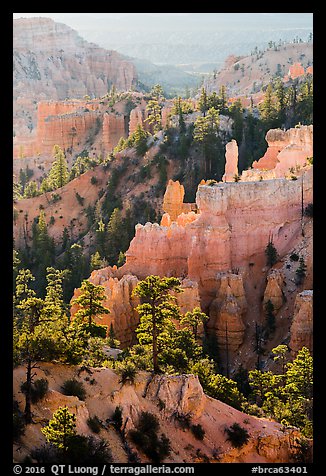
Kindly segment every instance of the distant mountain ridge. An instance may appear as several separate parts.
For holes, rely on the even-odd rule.
[[[229,95],[249,95],[257,93],[276,76],[285,79],[288,74],[289,70],[293,65],[300,64],[303,70],[310,71],[313,64],[313,43],[309,42],[293,43],[278,46],[276,45],[269,48],[264,51],[254,50],[251,55],[240,57],[232,55],[227,58],[223,68],[205,80],[204,85],[209,93],[214,91],[218,92],[222,85],[226,86]]]

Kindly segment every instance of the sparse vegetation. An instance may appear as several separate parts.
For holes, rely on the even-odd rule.
[[[97,434],[100,433],[102,425],[102,424],[99,418],[95,415],[96,416],[90,417],[87,420],[87,424],[91,430],[92,432]]]
[[[150,458],[153,463],[159,464],[170,454],[171,450],[169,438],[164,434],[158,435],[158,433],[160,426],[159,422],[156,416],[148,412],[143,411],[140,415],[135,429],[129,431],[129,435],[134,444]]]
[[[62,390],[65,395],[74,396],[78,397],[81,400],[85,400],[86,396],[86,391],[84,387],[83,383],[73,378],[74,379],[69,379],[64,382],[62,386]]]
[[[249,438],[249,434],[247,430],[237,423],[233,423],[230,427],[226,428],[225,431],[227,434],[227,440],[231,442],[231,443],[234,447],[239,448],[241,447],[248,442]]]

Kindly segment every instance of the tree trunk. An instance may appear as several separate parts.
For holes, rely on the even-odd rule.
[[[156,323],[155,308],[156,307],[152,306],[153,326],[153,335],[152,333],[153,339],[152,349],[153,355],[153,367],[154,373],[158,373],[159,371],[158,360],[157,341],[157,334]]]
[[[32,422],[31,403],[31,395],[32,373],[32,364],[31,359],[28,359],[27,364],[26,380],[25,397],[25,408],[24,413],[25,421],[27,424]]]

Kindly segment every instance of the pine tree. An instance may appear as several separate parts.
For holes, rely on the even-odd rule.
[[[264,99],[260,106],[260,111],[262,120],[265,122],[267,127],[272,127],[274,123],[276,116],[276,111],[274,103],[273,88],[271,82],[267,87]]]
[[[276,249],[274,245],[272,240],[270,239],[265,249],[265,253],[267,258],[267,264],[268,266],[272,266],[276,263],[278,258],[278,254]]]
[[[106,255],[110,265],[118,264],[117,263],[120,251],[125,251],[128,246],[128,234],[123,221],[121,211],[119,208],[115,208],[112,213],[109,221],[107,227],[107,247],[108,251]]]
[[[206,178],[211,178],[212,170],[212,163],[213,157],[216,158],[216,146],[218,142],[219,122],[219,114],[217,110],[213,108],[210,108],[207,113],[205,117],[199,116],[195,122],[194,127],[194,131],[193,135],[194,141],[199,143],[201,146],[204,154],[205,162],[205,174]]]
[[[166,330],[171,318],[178,318],[179,314],[179,309],[175,304],[175,297],[170,294],[171,290],[176,293],[181,292],[180,285],[180,281],[176,278],[171,278],[155,276],[152,275],[139,282],[133,291],[133,296],[138,296],[146,301],[142,304],[138,305],[136,309],[140,317],[140,323],[136,331],[139,342],[151,345],[152,349],[153,369],[155,373],[159,373],[158,357],[159,353],[158,342],[159,336]]]
[[[45,436],[47,441],[55,446],[60,450],[67,452],[70,448],[71,440],[75,437],[77,433],[76,428],[76,415],[69,412],[68,407],[59,407],[57,411],[53,415],[53,416],[48,425],[41,429],[42,432]]]
[[[69,173],[66,158],[61,148],[56,144],[53,149],[53,153],[54,161],[50,170],[48,178],[49,184],[52,189],[62,188],[69,180]]]
[[[227,111],[227,96],[226,89],[225,85],[221,85],[219,92],[220,106],[220,112],[221,114],[225,114]]]
[[[36,181],[30,181],[25,187],[24,194],[24,198],[30,198],[38,196],[39,194],[38,186]]]
[[[208,320],[208,316],[205,313],[204,314],[198,306],[191,311],[186,312],[186,314],[181,318],[180,323],[181,325],[185,325],[186,327],[190,327],[193,333],[194,339],[197,339],[198,332],[198,328],[202,325]]]
[[[145,121],[152,125],[153,125],[153,129],[154,133],[156,133],[160,130],[162,129],[161,116],[161,109],[162,109],[157,99],[153,99],[148,102],[148,103],[146,107],[147,113],[148,111],[148,116],[146,120]]]
[[[206,89],[203,87],[202,86],[201,93],[201,94],[198,101],[198,110],[203,114],[204,118],[208,109],[208,101]]]
[[[86,322],[86,328],[91,328],[95,317],[100,317],[104,314],[108,314],[110,312],[107,308],[102,305],[102,301],[106,300],[105,292],[105,288],[100,285],[95,285],[88,280],[84,280],[80,289],[80,295],[72,301],[74,304],[78,304],[81,308],[75,313],[75,318],[82,322]]]

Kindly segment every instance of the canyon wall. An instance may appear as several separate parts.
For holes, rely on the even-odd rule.
[[[115,51],[105,49],[84,40],[70,27],[47,18],[23,18],[13,20],[13,86],[14,108],[14,127],[17,135],[30,132],[26,127],[26,119],[30,117],[30,124],[35,126],[37,101],[49,99],[60,100],[67,98],[82,98],[86,95],[93,97],[100,97],[106,94],[113,84],[119,92],[129,90],[136,84],[137,76],[134,65]],[[28,98],[23,110],[16,101],[21,98]]]

